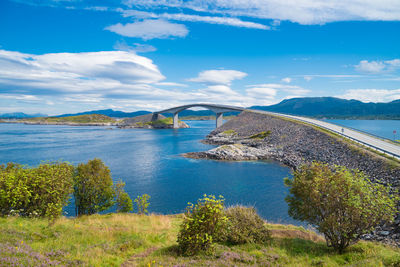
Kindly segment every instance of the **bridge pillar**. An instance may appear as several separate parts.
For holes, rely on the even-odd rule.
[[[173,128],[175,129],[179,128],[179,121],[178,112],[176,112],[175,114],[174,112],[173,119]]]
[[[220,127],[221,125],[222,127],[223,121],[223,113],[216,113],[216,128]]]
[[[151,121],[157,121],[159,116],[159,114],[158,113],[154,113],[153,112]]]

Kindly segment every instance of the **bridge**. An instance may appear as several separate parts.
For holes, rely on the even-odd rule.
[[[220,127],[223,123],[223,113],[228,112],[239,111],[239,112],[247,110],[248,111],[279,117],[287,118],[319,127],[340,135],[355,142],[356,142],[385,154],[389,155],[400,160],[400,145],[395,143],[390,140],[367,133],[362,132],[357,130],[342,126],[319,120],[300,116],[296,116],[259,110],[250,110],[240,107],[224,105],[210,104],[190,104],[167,109],[156,112],[154,112],[152,120],[157,120],[159,114],[164,113],[170,113],[174,114],[173,121],[174,128],[178,128],[178,114],[182,111],[194,107],[200,107],[208,109],[216,113],[216,128]]]
[[[196,107],[200,107],[208,109],[216,113],[216,128],[220,127],[223,123],[223,113],[239,111],[240,112],[245,110],[245,108],[233,106],[224,105],[210,104],[198,103],[200,104],[192,104],[175,107],[155,112],[153,114],[152,122],[153,121],[158,119],[158,115],[164,113],[172,113],[173,115],[173,128],[179,128],[179,122],[178,124],[179,119],[178,114],[182,111],[191,108]]]

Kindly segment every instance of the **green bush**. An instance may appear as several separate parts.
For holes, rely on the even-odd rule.
[[[1,165],[0,168],[0,214],[3,216],[11,214],[17,214],[23,216],[33,216],[46,217],[52,220],[60,216],[62,212],[62,208],[67,205],[69,197],[72,192],[73,186],[73,178],[74,170],[73,166],[65,162],[55,162],[51,163],[41,163],[38,167],[28,168],[18,164],[8,163],[7,166]]]
[[[126,213],[131,212],[133,209],[133,204],[131,199],[129,196],[124,190],[125,183],[124,183],[121,181],[120,181],[116,183],[114,188],[116,197],[116,200],[117,212]]]
[[[146,194],[141,195],[143,196],[139,196],[133,201],[136,203],[138,211],[138,214],[147,214],[148,212],[148,210],[147,209],[150,203],[149,202],[150,196]]]
[[[357,170],[350,170],[344,167],[339,166],[331,167],[325,164],[315,162],[310,165],[304,165],[299,170],[295,171],[293,179],[285,178],[285,184],[290,187],[290,195],[286,197],[289,207],[289,215],[295,219],[302,221],[306,221],[316,226],[317,230],[323,234],[327,241],[327,245],[332,247],[341,254],[345,248],[354,243],[364,234],[372,230],[383,221],[388,221],[392,220],[396,212],[396,204],[399,198],[389,193],[390,188],[377,183],[373,183],[361,172]]]
[[[222,228],[225,226],[227,219],[224,213],[224,200],[221,195],[218,199],[212,195],[209,196],[205,195],[202,199],[199,199],[196,205],[190,203],[185,214],[185,217],[181,225],[177,240],[181,254],[186,255],[194,255],[201,251],[209,252],[214,242],[219,239],[222,232]]]
[[[74,178],[74,188],[75,210],[77,216],[97,213],[105,210],[111,207],[114,203],[115,191],[113,187],[113,183],[109,169],[101,160],[96,158],[97,159],[89,160],[87,164],[80,163],[76,169],[76,174]]]
[[[229,208],[225,210],[225,214],[228,220],[228,225],[224,230],[224,234],[222,240],[234,244],[257,243],[263,243],[267,242],[270,238],[270,234],[267,228],[263,219],[257,214],[256,210],[252,207],[248,207],[237,205]]]

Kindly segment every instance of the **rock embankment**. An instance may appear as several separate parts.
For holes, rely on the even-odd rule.
[[[194,158],[203,158],[219,160],[254,160],[271,159],[276,160],[294,169],[303,164],[318,161],[344,166],[354,169],[358,169],[366,173],[372,180],[400,190],[400,165],[348,142],[337,136],[311,126],[272,116],[253,112],[243,112],[234,119],[229,121],[209,134],[204,142],[220,146],[209,151],[188,153],[183,156]],[[394,224],[378,227],[375,232],[365,236],[366,239],[371,239],[400,245],[400,214],[396,219]]]

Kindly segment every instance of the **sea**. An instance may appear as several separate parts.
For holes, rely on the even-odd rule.
[[[303,225],[288,216],[288,208],[285,199],[289,190],[284,186],[283,179],[292,176],[291,169],[273,161],[261,161],[229,162],[199,159],[190,159],[182,157],[182,153],[208,150],[214,147],[200,142],[215,128],[215,121],[185,121],[191,128],[154,130],[144,129],[118,129],[113,127],[46,125],[0,124],[0,164],[14,162],[30,166],[34,166],[46,161],[67,161],[75,165],[99,157],[110,169],[114,181],[121,180],[126,183],[125,189],[132,199],[143,194],[151,195],[149,212],[160,214],[170,214],[183,213],[189,202],[194,203],[205,194],[222,195],[227,206],[239,204],[255,207],[260,215],[269,222]],[[350,127],[389,139],[395,138],[393,131],[400,132],[400,121],[378,120],[328,120],[334,123]],[[73,197],[71,203],[64,210],[65,216],[74,216]]]

